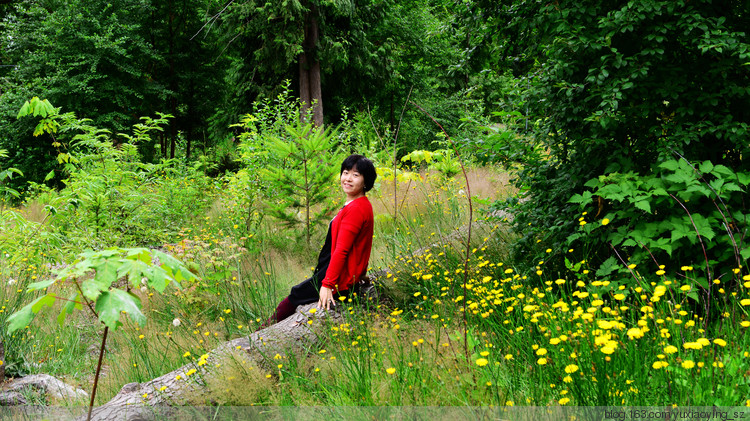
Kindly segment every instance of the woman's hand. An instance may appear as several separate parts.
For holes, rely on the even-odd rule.
[[[331,289],[323,286],[321,286],[319,294],[318,308],[321,309],[325,308],[325,310],[329,310],[334,304],[333,293]]]

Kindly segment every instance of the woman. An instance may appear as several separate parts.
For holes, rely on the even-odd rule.
[[[373,216],[372,207],[365,194],[372,188],[377,177],[373,163],[363,156],[354,154],[346,158],[341,165],[340,180],[341,187],[346,196],[345,204],[330,223],[325,243],[319,255],[318,262],[312,277],[293,287],[288,297],[279,304],[274,314],[264,325],[268,325],[282,320],[293,314],[297,306],[317,302],[318,308],[329,310],[340,296],[348,296],[350,292],[356,292],[358,283],[364,276],[367,270],[372,245],[373,227]]]

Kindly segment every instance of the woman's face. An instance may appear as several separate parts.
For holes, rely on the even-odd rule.
[[[355,198],[364,194],[364,178],[355,167],[348,170],[344,170],[341,174],[340,179],[342,189],[348,198]]]

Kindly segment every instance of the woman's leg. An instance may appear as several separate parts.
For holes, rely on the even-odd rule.
[[[318,300],[319,288],[313,278],[310,278],[291,288],[290,295],[279,303],[273,315],[261,325],[261,329],[281,321],[294,314],[297,306],[307,304]]]

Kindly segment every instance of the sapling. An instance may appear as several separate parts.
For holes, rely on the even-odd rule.
[[[7,320],[9,333],[25,328],[30,324],[37,313],[45,307],[52,307],[57,301],[63,306],[56,320],[62,327],[67,316],[86,307],[104,326],[97,367],[92,390],[88,416],[89,420],[93,408],[107,337],[110,329],[114,330],[123,325],[121,318],[123,314],[140,325],[145,325],[146,317],[142,312],[140,298],[130,291],[143,285],[159,293],[163,293],[172,282],[178,289],[181,281],[187,281],[196,277],[175,258],[161,251],[142,248],[113,248],[105,250],[82,252],[75,262],[58,270],[55,277],[31,284],[27,288],[28,292],[43,291],[44,294],[11,315]],[[126,281],[122,287],[116,282],[121,279]]]

